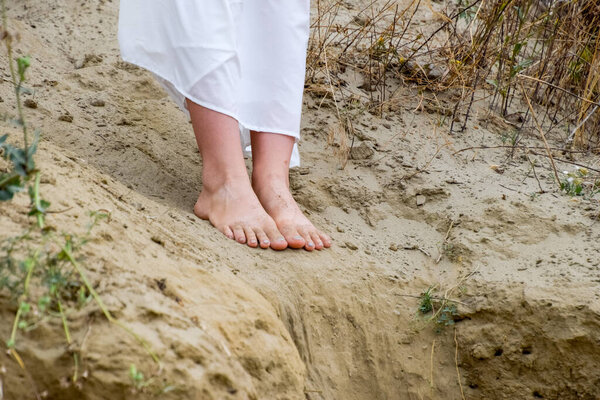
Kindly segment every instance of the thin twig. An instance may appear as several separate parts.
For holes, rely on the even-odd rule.
[[[527,153],[525,154],[531,166],[532,171],[537,182],[540,190],[539,192],[540,194],[545,193],[544,189],[542,187],[539,179],[536,172],[535,167],[535,162],[531,160],[531,159]],[[527,178],[526,176],[525,180]]]
[[[524,96],[526,100],[533,119],[537,127],[546,149],[546,151],[551,162],[551,164],[556,180],[556,184],[560,187],[560,180],[552,154],[544,133],[538,121],[535,113],[528,96],[522,82],[520,82],[521,89]]]
[[[430,296],[431,299],[446,302],[456,303],[459,304],[472,308],[472,306],[468,304],[452,298],[443,297],[435,296]],[[404,297],[419,298],[419,300],[422,296],[413,295],[407,294],[398,294],[398,296]]]
[[[518,77],[533,80],[537,82],[545,84],[574,97],[578,98],[580,100],[593,105],[600,106],[600,103],[587,99],[558,86],[546,81],[533,77],[527,75],[517,74]]]
[[[430,365],[430,385],[432,389],[434,387],[433,374],[433,362],[435,343],[435,338],[432,342],[431,350]]]
[[[506,189],[519,193],[521,193],[521,191],[511,188],[502,184],[500,184],[498,185]]]
[[[457,334],[457,330],[455,326],[454,331],[455,352],[455,365],[457,374],[457,378],[460,389],[461,395],[462,400],[465,400],[465,397],[463,388],[461,380],[461,377],[458,365],[458,347]]]
[[[75,260],[69,248],[65,247],[62,249],[67,259],[75,269],[81,278],[84,284],[109,322],[119,326],[127,332],[139,342],[143,346],[146,351],[157,364],[161,365],[160,360],[151,348],[148,342],[136,333],[130,328],[122,322],[113,316],[91,284],[80,264]]]
[[[591,111],[588,114],[571,132],[567,140],[567,144],[568,143],[572,142],[575,134],[587,121],[595,112],[600,106],[600,105],[595,105]]]
[[[585,168],[591,171],[597,172],[600,173],[600,169],[594,168],[581,163],[564,159],[555,157],[552,158],[556,161],[557,161]],[[535,155],[548,157],[548,155],[547,154],[539,153],[532,151],[530,151],[530,153]]]
[[[472,146],[460,149],[451,154],[455,155],[462,152],[470,150],[489,149],[500,149],[504,148],[529,150],[540,149],[546,149],[546,147],[540,146],[530,146],[518,145],[514,146],[512,145],[508,145],[488,146],[485,145],[481,146]],[[571,150],[559,148],[555,148],[551,147],[550,149],[555,151],[566,152],[573,154],[584,153],[589,153],[589,150]]]
[[[455,222],[456,221],[452,220],[450,221],[450,225],[447,231],[446,235],[442,244],[442,251],[440,251],[440,253],[435,263],[438,264],[441,260],[443,256],[444,252],[443,251],[443,247],[447,244],[450,234],[451,231],[454,226]]]

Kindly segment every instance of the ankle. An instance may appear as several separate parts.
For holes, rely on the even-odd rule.
[[[283,186],[289,188],[289,170],[281,171],[274,170],[272,169],[258,168],[254,165],[251,177],[253,187],[272,186],[278,187]]]
[[[248,175],[245,173],[231,173],[231,171],[223,171],[216,173],[204,172],[202,180],[203,191],[206,191],[210,193],[214,193],[224,188],[229,187],[239,188],[250,184]]]
[[[254,190],[257,194],[262,193],[266,190],[268,191],[277,190],[275,191],[285,190],[289,190],[289,180],[287,176],[283,176],[275,174],[256,175],[254,173],[251,180],[252,186]]]

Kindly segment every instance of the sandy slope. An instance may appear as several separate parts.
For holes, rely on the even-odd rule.
[[[418,108],[419,98],[409,87],[402,90],[398,109],[383,120],[366,113],[353,122],[359,137],[355,143],[375,149],[341,170],[326,137],[336,120],[333,102],[306,95],[301,146],[303,166],[292,172],[292,186],[297,199],[316,224],[332,234],[336,245],[322,252],[252,250],[227,240],[190,212],[200,187],[201,165],[189,123],[148,74],[119,60],[116,39],[117,3],[109,1],[16,1],[10,7],[11,21],[22,36],[17,50],[34,57],[29,79],[38,109],[27,110],[30,122],[45,134],[40,157],[44,173],[43,191],[57,208],[73,208],[51,217],[56,225],[74,230],[84,225],[86,210],[109,209],[112,221],[102,224],[87,251],[87,265],[110,309],[149,341],[164,363],[156,379],[180,388],[171,398],[218,399],[461,399],[457,368],[466,398],[600,398],[600,289],[598,201],[573,200],[552,190],[551,171],[538,167],[542,186],[551,191],[531,199],[538,186],[523,155],[508,159],[504,151],[454,152],[469,145],[499,144],[503,126],[487,121],[483,110],[462,136],[448,137],[438,125],[440,114]],[[149,372],[157,369],[141,348],[120,329],[110,326],[91,305],[71,318],[88,376],[77,386],[61,384],[72,368],[57,323],[47,324],[23,338],[18,346],[32,375],[28,379],[6,355],[0,359],[8,371],[2,376],[6,398],[29,398],[46,390],[52,398],[131,398],[127,369],[132,362]],[[459,323],[438,333],[417,316],[418,295],[433,284],[459,299]],[[0,205],[1,236],[18,232],[25,222],[26,204],[23,198],[18,205]],[[6,297],[0,297],[3,338],[8,335],[11,307]],[[0,112],[13,112],[10,85],[2,83]],[[350,71],[345,72],[349,83],[361,81]],[[155,281],[166,278],[166,289],[161,290]],[[58,119],[67,114],[74,118],[70,123]],[[136,396],[151,398],[150,391]]]

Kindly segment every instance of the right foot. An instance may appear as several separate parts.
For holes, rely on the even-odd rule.
[[[246,243],[251,247],[272,248],[276,250],[283,250],[289,245],[278,229],[273,219],[266,213],[248,182],[243,180],[239,181],[226,183],[213,190],[203,189],[194,207],[194,214],[202,219],[209,220],[211,224],[228,237],[240,243]]]

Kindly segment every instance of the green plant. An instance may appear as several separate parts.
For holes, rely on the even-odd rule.
[[[77,381],[80,355],[74,348],[69,323],[69,315],[72,310],[83,306],[93,299],[108,320],[124,329],[142,345],[155,362],[160,362],[145,340],[121,322],[114,318],[92,286],[82,263],[81,249],[89,242],[92,229],[102,220],[108,218],[110,214],[103,212],[90,212],[91,220],[84,232],[80,234],[61,232],[46,223],[50,203],[42,198],[40,191],[41,172],[34,163],[40,136],[36,131],[31,144],[20,95],[24,91],[23,84],[26,80],[26,72],[31,65],[30,57],[13,58],[12,42],[14,35],[6,30],[7,24],[5,0],[1,0],[2,28],[0,39],[6,45],[11,81],[15,91],[17,114],[15,118],[5,117],[22,131],[22,145],[11,144],[9,134],[0,136],[0,154],[9,163],[8,171],[0,173],[0,202],[8,202],[21,192],[28,191],[30,201],[30,222],[19,235],[3,238],[0,242],[0,291],[7,293],[17,306],[9,338],[5,341],[8,352],[23,370],[26,366],[16,350],[18,333],[34,330],[41,322],[57,317],[61,322],[68,350],[72,354],[74,362],[73,382]]]
[[[432,311],[433,309],[432,297],[432,293],[433,287],[429,287],[426,291],[421,294],[420,299],[419,308],[419,312],[422,314],[426,314]]]
[[[571,196],[585,196],[590,198],[594,196],[595,194],[600,193],[600,186],[597,181],[589,185],[589,189],[586,191],[586,180],[589,176],[589,171],[585,168],[576,167],[573,171],[563,171],[563,178],[560,183],[560,190]]]
[[[130,379],[131,377],[133,387],[138,391],[149,385],[151,383],[152,379],[148,380],[146,380],[143,373],[137,369],[136,365],[131,363],[129,371]]]
[[[159,383],[155,378],[150,378],[146,379],[144,374],[138,370],[135,364],[131,364],[129,370],[129,375],[132,385],[132,392],[135,393],[143,392],[154,396],[159,397],[164,394],[175,391],[178,389],[176,385],[172,385],[166,382]]]
[[[445,297],[435,296],[435,286],[431,286],[419,296],[419,302],[418,313],[422,316],[424,316],[427,323],[431,322],[435,323],[437,332],[442,328],[453,325],[458,314],[456,302]]]

